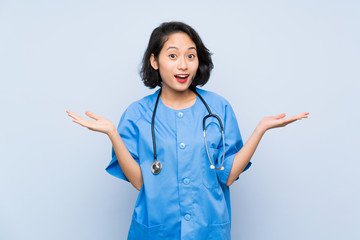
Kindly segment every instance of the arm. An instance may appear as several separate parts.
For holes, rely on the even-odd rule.
[[[119,134],[116,128],[114,127],[108,134],[109,137],[111,141],[119,164],[126,177],[133,186],[138,190],[140,190],[142,186],[143,182],[143,180],[140,166],[139,165],[134,159],[126,147]]]
[[[290,123],[303,118],[307,118],[308,112],[305,112],[298,115],[285,119],[284,120],[285,114],[280,114],[276,116],[268,117],[263,118],[255,129],[253,133],[245,144],[235,155],[233,163],[226,185],[229,186],[236,180],[245,168],[250,161],[262,137],[266,131],[272,128],[283,127]]]
[[[143,183],[142,173],[139,165],[134,159],[126,147],[118,132],[116,128],[112,122],[100,116],[94,114],[88,111],[85,112],[86,115],[96,120],[97,121],[92,121],[85,119],[74,113],[68,110],[67,111],[68,115],[73,118],[73,122],[75,122],[91,130],[100,132],[105,133],[109,137],[111,141],[117,158],[120,166],[122,170],[126,177],[133,186],[138,190],[140,190]]]

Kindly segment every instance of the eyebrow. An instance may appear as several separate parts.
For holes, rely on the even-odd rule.
[[[178,49],[178,48],[174,46],[171,46],[167,48],[166,51],[168,51],[170,49]],[[196,47],[189,47],[188,50],[193,49],[196,51]]]

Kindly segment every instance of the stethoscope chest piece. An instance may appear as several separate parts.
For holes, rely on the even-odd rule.
[[[156,160],[152,163],[151,168],[152,173],[156,175],[160,173],[162,166],[161,162]]]

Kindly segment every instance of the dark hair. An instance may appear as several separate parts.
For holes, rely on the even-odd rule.
[[[199,85],[202,86],[207,83],[208,79],[209,79],[211,70],[213,69],[213,65],[210,52],[205,46],[197,33],[193,28],[186,24],[181,22],[165,22],[158,27],[154,29],[150,37],[150,39],[142,61],[142,65],[140,73],[141,78],[145,85],[151,89],[162,85],[162,81],[158,70],[153,69],[150,63],[151,54],[154,54],[155,58],[158,59],[159,54],[164,44],[167,40],[169,36],[174,33],[181,32],[186,33],[195,44],[197,49],[197,53],[199,61],[199,66],[195,77],[190,87],[194,88]]]

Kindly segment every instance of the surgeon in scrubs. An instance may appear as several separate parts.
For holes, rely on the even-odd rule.
[[[210,53],[195,30],[182,22],[164,22],[153,31],[144,55],[140,74],[145,85],[151,89],[159,87],[154,93],[131,104],[123,114],[117,128],[108,120],[89,111],[84,114],[95,120],[88,120],[68,110],[68,115],[77,123],[91,130],[106,133],[112,142],[112,159],[106,169],[108,173],[131,183],[139,192],[132,218],[128,238],[132,240],[191,240],[230,240],[231,218],[231,211],[229,187],[238,179],[239,175],[251,166],[250,160],[264,133],[271,128],[283,127],[290,123],[307,117],[307,112],[287,118],[284,113],[275,116],[265,117],[261,120],[247,142],[243,144],[235,114],[228,101],[215,93],[198,88],[207,83],[213,66]],[[211,112],[212,116],[204,118]]]

